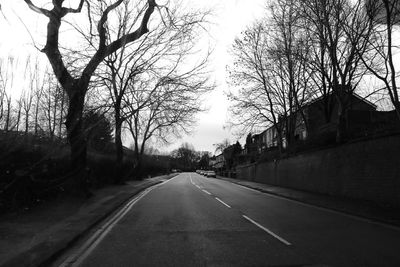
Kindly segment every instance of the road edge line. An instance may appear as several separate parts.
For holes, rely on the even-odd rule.
[[[154,184],[144,189],[140,192],[135,195],[118,208],[119,210],[107,221],[97,230],[79,247],[78,251],[74,253],[70,256],[65,259],[59,266],[74,266],[77,264],[79,265],[90,253],[97,245],[112,229],[118,221],[122,219],[126,214],[139,200],[145,196],[154,189],[178,177],[180,175],[176,175],[168,180]],[[83,254],[85,256],[82,258]]]

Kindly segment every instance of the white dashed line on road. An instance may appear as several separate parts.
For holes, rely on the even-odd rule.
[[[215,197],[215,199],[224,205],[229,208],[230,208],[232,207],[217,197]]]
[[[202,189],[203,192],[209,195],[211,195],[211,193],[206,190]]]
[[[274,233],[265,227],[253,220],[245,215],[242,215],[245,219],[252,223],[272,236],[277,239],[281,242],[288,246],[291,246],[291,243]]]

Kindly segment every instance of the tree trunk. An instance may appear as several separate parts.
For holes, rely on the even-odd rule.
[[[65,92],[66,91],[62,90],[62,95],[60,111],[60,119],[58,127],[59,127],[59,137],[61,141],[62,138],[62,126],[64,118],[63,115],[64,117],[64,110],[65,96]]]
[[[116,158],[116,172],[115,176],[114,181],[117,185],[123,182],[123,172],[122,168],[123,164],[123,148],[121,135],[122,129],[122,120],[120,114],[120,112],[119,103],[118,106],[115,106],[115,138]]]
[[[17,133],[19,131],[19,127],[21,116],[21,109],[19,109],[17,113],[17,117],[16,128]]]
[[[135,157],[134,174],[136,180],[140,179],[142,174],[142,156],[139,149],[139,144],[136,135],[135,142]]]
[[[38,122],[39,106],[39,99],[37,99],[35,110],[35,120],[34,125],[35,123],[34,130],[34,135],[37,136],[38,134],[38,125],[39,127]]]
[[[336,88],[336,94],[338,109],[338,123],[336,133],[336,143],[340,144],[344,142],[346,138],[346,117],[345,119],[346,113],[346,104],[344,100],[345,96],[344,87],[343,85],[338,85]]]
[[[11,110],[10,109],[10,105],[8,104],[7,103],[8,107],[6,118],[5,129],[3,129],[7,132],[8,132],[10,127],[9,128],[10,120],[10,114]]]
[[[135,170],[135,174],[138,180],[142,178],[142,158],[140,154],[136,156],[136,163]]]
[[[398,119],[400,120],[400,103],[399,101],[395,101],[394,105],[396,113]]]
[[[90,194],[89,192],[86,174],[87,154],[87,142],[85,134],[83,127],[83,123],[82,119],[84,103],[85,93],[86,90],[79,88],[79,85],[74,85],[76,88],[72,88],[69,101],[69,107],[67,116],[66,120],[67,136],[68,141],[70,145],[71,150],[70,159],[70,167],[71,171],[75,174],[75,181],[73,181],[76,190],[82,192],[87,195]]]
[[[29,114],[27,111],[25,114],[25,135],[29,134],[28,133],[29,125]]]

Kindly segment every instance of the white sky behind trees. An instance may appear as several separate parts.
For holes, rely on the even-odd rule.
[[[213,92],[205,96],[204,104],[208,108],[207,112],[198,115],[198,123],[193,129],[192,134],[176,141],[169,146],[157,149],[163,151],[168,151],[179,147],[184,141],[193,144],[196,150],[214,152],[215,148],[212,144],[221,143],[226,137],[233,143],[237,141],[229,129],[223,129],[227,121],[227,114],[228,102],[224,92],[228,91],[226,66],[230,64],[231,60],[229,52],[235,37],[256,19],[261,17],[265,11],[264,7],[267,0],[181,0],[186,4],[186,8],[193,8],[208,9],[212,10],[212,14],[209,18],[210,23],[207,25],[208,33],[203,35],[198,47],[205,50],[213,48],[210,65],[212,72],[211,78],[217,86]],[[11,55],[19,64],[23,64],[27,56],[37,57],[47,65],[47,58],[34,47],[34,41],[40,50],[45,40],[45,26],[47,22],[46,18],[28,9],[27,5],[21,0],[0,0],[2,11],[0,15],[0,58],[4,59]],[[18,73],[14,76],[20,81],[16,81],[13,90],[17,95],[23,86],[29,85],[22,83],[23,77],[22,73]],[[40,0],[32,2],[40,4]]]
[[[214,11],[210,19],[211,21],[209,35],[204,38],[208,38],[210,45],[214,47],[214,52],[211,58],[211,66],[214,71],[213,78],[217,85],[215,91],[206,96],[205,104],[209,107],[209,111],[198,115],[198,126],[194,128],[193,135],[184,137],[181,142],[176,142],[172,147],[178,147],[182,141],[192,143],[197,150],[214,152],[216,147],[212,144],[220,143],[227,138],[234,144],[237,139],[230,129],[224,129],[228,118],[227,110],[229,103],[224,93],[228,90],[226,66],[231,63],[231,57],[229,53],[235,38],[249,25],[256,19],[262,17],[265,11],[264,7],[266,2],[265,0],[204,0],[200,1],[192,0],[201,8],[210,8]]]

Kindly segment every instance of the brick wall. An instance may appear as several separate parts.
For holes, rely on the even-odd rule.
[[[372,201],[381,204],[387,204],[400,207],[400,134],[366,141],[355,142],[332,148],[299,154],[288,158],[261,163],[241,166],[237,166],[237,178],[286,187],[336,196],[341,196]]]

